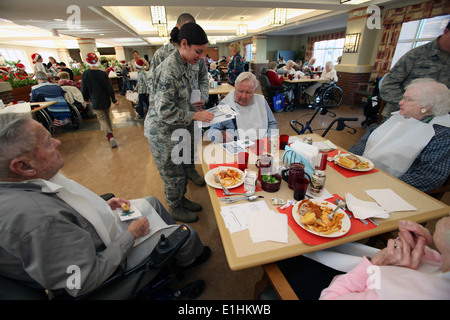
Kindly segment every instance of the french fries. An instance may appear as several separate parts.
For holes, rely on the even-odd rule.
[[[318,205],[312,202],[309,199],[302,202],[302,203],[299,207],[298,212],[300,215],[300,220],[304,225],[307,230],[313,231],[322,235],[328,235],[336,232],[342,229],[342,220],[345,214],[336,212],[330,222],[328,215],[334,210],[328,206],[324,202],[324,205]],[[315,216],[315,219],[311,218],[313,212]]]

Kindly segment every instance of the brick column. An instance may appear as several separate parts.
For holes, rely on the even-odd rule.
[[[359,83],[368,83],[370,78],[371,73],[355,73],[341,72],[337,72],[338,76],[339,76],[339,80],[337,84],[343,91],[343,98],[342,103],[349,105],[351,105],[353,101],[353,96],[357,89]]]
[[[15,99],[12,93],[12,89],[10,83],[8,82],[0,82],[0,98],[3,102],[6,105],[13,101]]]

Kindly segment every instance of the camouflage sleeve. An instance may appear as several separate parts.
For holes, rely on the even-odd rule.
[[[411,67],[414,63],[409,59],[408,55],[404,55],[384,78],[380,90],[381,95],[382,99],[391,104],[398,104],[402,98],[404,91],[405,82],[408,78],[411,71]]]
[[[202,58],[199,62],[199,73],[198,75],[199,89],[201,92],[201,96],[205,102],[205,105],[209,100],[209,87],[208,72],[207,67],[205,62]]]
[[[154,102],[155,110],[160,120],[168,125],[187,126],[193,121],[194,112],[189,109],[190,91],[186,86],[179,82],[169,73],[164,73],[158,80],[157,84],[155,84],[156,89],[154,93],[155,97],[151,98]]]

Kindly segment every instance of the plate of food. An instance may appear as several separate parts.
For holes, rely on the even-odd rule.
[[[243,184],[244,180],[244,173],[240,170],[236,168],[232,167],[227,167],[222,166],[209,170],[205,175],[205,179],[206,183],[212,187],[220,189],[222,188],[220,184],[215,181],[215,176],[218,176],[222,184],[228,189],[234,188],[239,186]]]
[[[337,209],[331,221],[328,216],[337,206],[329,202],[313,199],[307,199],[296,203],[293,207],[292,211],[292,215],[295,221],[304,229],[309,232],[319,236],[334,238],[335,237],[339,237],[345,234],[350,230],[351,224],[349,217],[342,209]]]
[[[339,154],[341,155],[336,155],[334,158],[334,163],[346,169],[354,171],[361,171],[361,172],[373,170],[374,166],[373,162],[368,159],[361,156],[357,156],[352,154]]]

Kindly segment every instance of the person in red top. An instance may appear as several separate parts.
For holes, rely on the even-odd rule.
[[[276,71],[278,63],[275,61],[271,61],[268,66],[268,71],[267,69],[266,75],[268,78],[271,85],[272,86],[282,86],[283,84],[284,77],[283,75],[279,76]]]
[[[22,80],[27,79],[32,77],[27,74],[25,70],[26,68],[26,66],[20,63],[17,63],[16,66],[16,71],[14,74],[14,75],[17,79]]]

